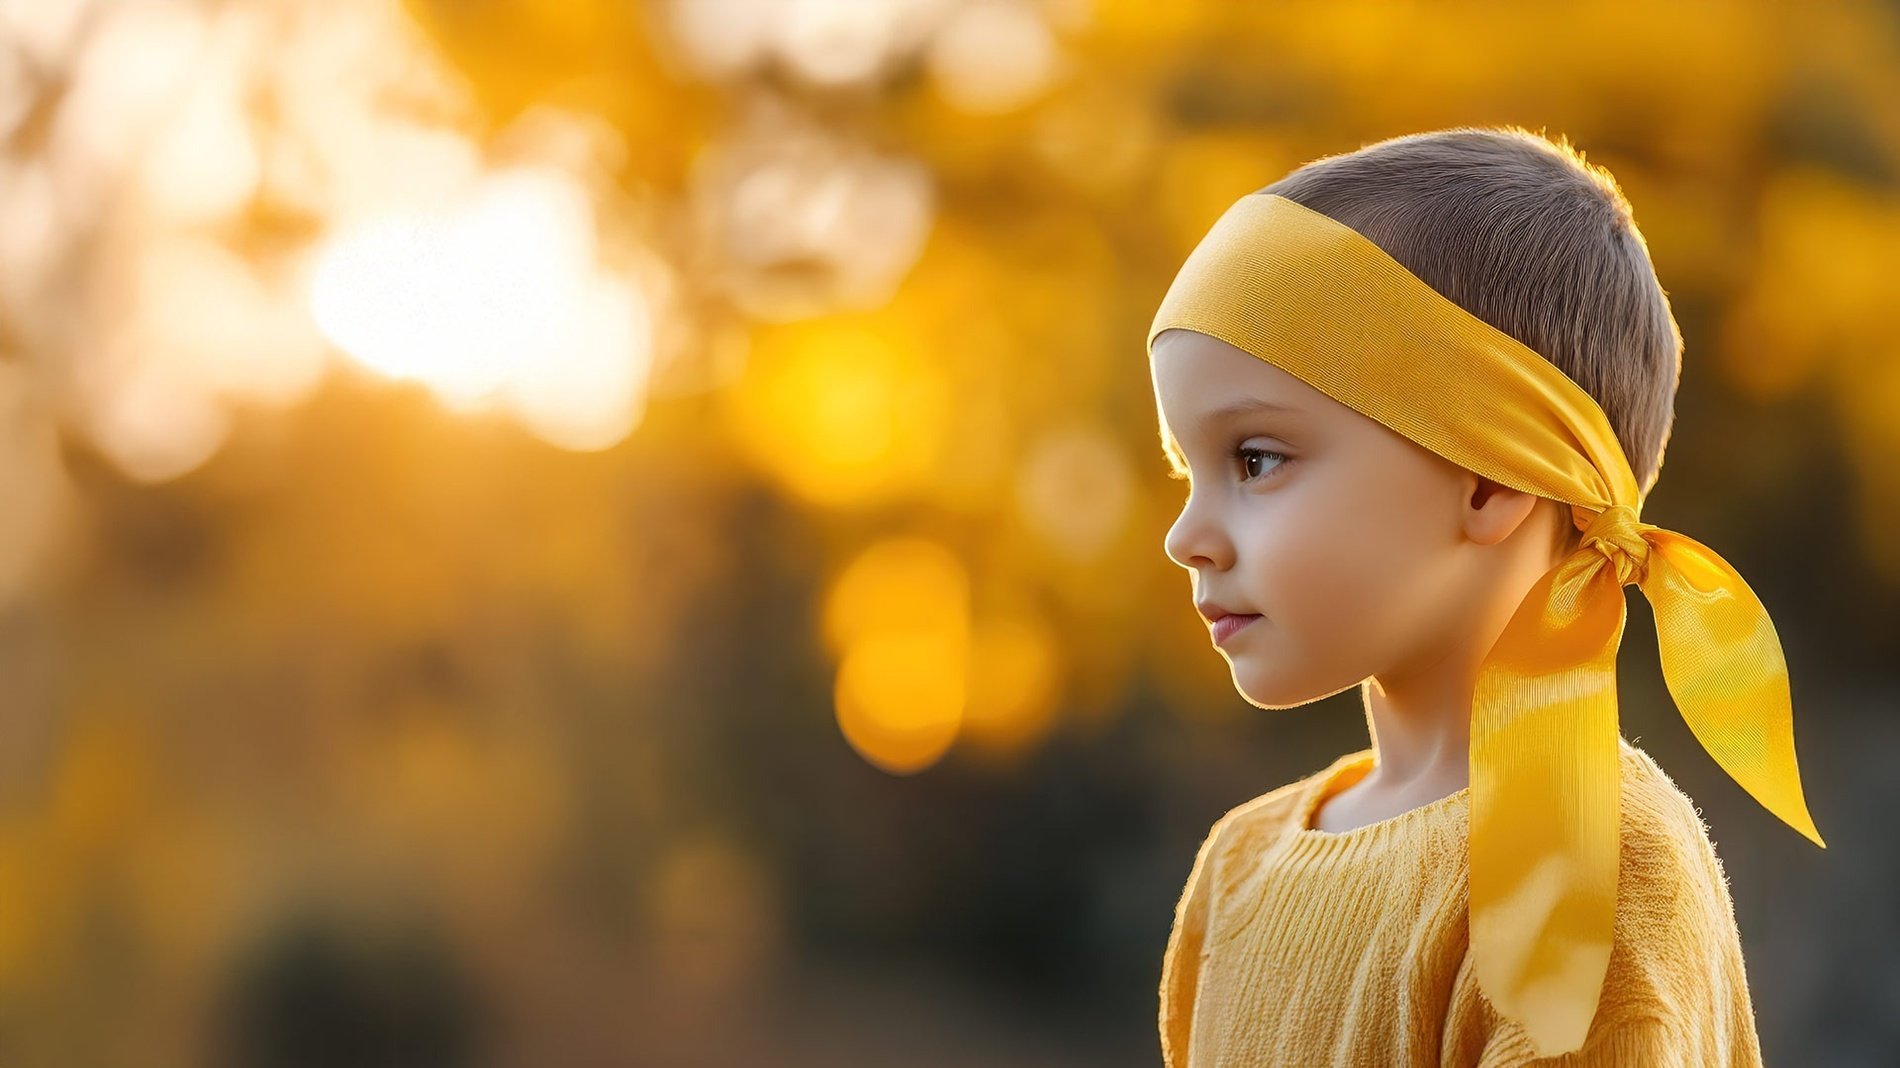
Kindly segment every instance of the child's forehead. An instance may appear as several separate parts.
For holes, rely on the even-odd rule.
[[[1318,413],[1337,403],[1284,369],[1217,338],[1187,330],[1171,329],[1156,336],[1150,365],[1162,422],[1207,423],[1243,414],[1266,412],[1288,415]]]

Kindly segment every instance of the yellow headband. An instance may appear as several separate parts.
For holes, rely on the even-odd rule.
[[[1653,606],[1664,679],[1693,735],[1727,772],[1775,816],[1824,847],[1805,805],[1796,759],[1787,668],[1772,621],[1751,589],[1725,560],[1692,538],[1639,520],[1643,495],[1612,428],[1596,401],[1541,355],[1444,297],[1354,229],[1276,194],[1253,194],[1236,201],[1189,256],[1159,307],[1146,343],[1170,327],[1206,333],[1268,362],[1460,466],[1514,489],[1568,503],[1582,544],[1537,581],[1480,667],[1473,700],[1470,749],[1469,904],[1470,951],[1481,988],[1502,1013],[1520,1023],[1545,1057],[1580,1048],[1593,1017],[1610,955],[1618,874],[1620,803],[1615,661],[1625,621],[1624,584],[1637,583]]]

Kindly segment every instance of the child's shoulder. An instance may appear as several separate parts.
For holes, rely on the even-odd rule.
[[[1371,763],[1373,750],[1367,749],[1342,755],[1327,766],[1232,807],[1215,822],[1208,836],[1209,842],[1222,837],[1229,846],[1242,837],[1254,841],[1276,836],[1281,832],[1304,822],[1314,793],[1334,777],[1354,765]]]
[[[1645,750],[1619,737],[1621,772],[1620,849],[1623,884],[1648,882],[1655,886],[1658,876],[1672,876],[1663,883],[1677,882],[1682,879],[1722,881],[1719,864],[1705,823],[1691,798],[1682,791]]]

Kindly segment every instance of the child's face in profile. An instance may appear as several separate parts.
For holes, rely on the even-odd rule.
[[[1175,328],[1155,339],[1151,367],[1164,434],[1181,450],[1173,462],[1186,465],[1188,499],[1164,540],[1168,556],[1194,574],[1194,598],[1234,613],[1262,615],[1220,644],[1242,696],[1260,707],[1290,707],[1320,699],[1375,676],[1403,674],[1443,658],[1481,613],[1479,568],[1495,563],[1471,552],[1466,506],[1478,477],[1343,404],[1287,372],[1221,340]],[[1283,409],[1223,411],[1250,400],[1282,405]]]

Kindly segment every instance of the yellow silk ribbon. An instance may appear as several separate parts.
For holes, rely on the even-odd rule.
[[[1639,520],[1643,494],[1608,419],[1594,399],[1538,353],[1444,297],[1354,229],[1279,195],[1254,193],[1235,202],[1191,253],[1160,305],[1146,343],[1170,327],[1208,334],[1272,364],[1462,467],[1518,490],[1568,503],[1582,543],[1534,584],[1480,668],[1473,700],[1470,753],[1469,948],[1480,987],[1501,1013],[1522,1025],[1543,1057],[1578,1049],[1596,1010],[1610,955],[1618,875],[1620,804],[1615,662],[1625,622],[1624,584],[1636,583],[1653,606],[1665,683],[1694,736],[1731,777],[1779,819],[1824,847],[1806,807],[1796,759],[1787,668],[1771,618],[1742,577],[1714,551],[1687,536]]]

